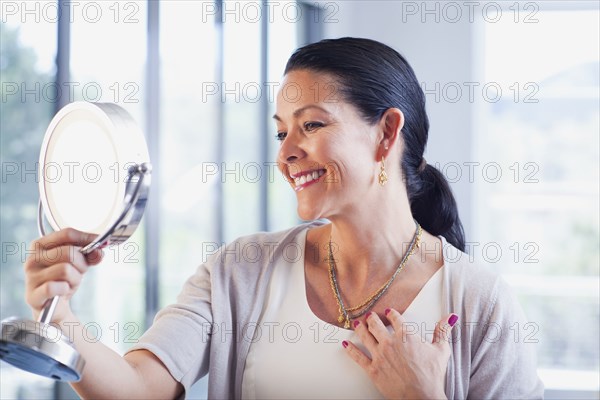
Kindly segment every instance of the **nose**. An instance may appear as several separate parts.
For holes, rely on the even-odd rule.
[[[294,163],[303,158],[306,154],[301,145],[299,136],[301,135],[289,131],[285,139],[281,143],[278,155],[278,163],[285,164],[289,165]]]

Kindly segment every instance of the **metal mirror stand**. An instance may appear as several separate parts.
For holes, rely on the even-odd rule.
[[[20,369],[57,380],[66,381],[80,381],[85,361],[73,346],[72,342],[55,324],[51,324],[52,317],[60,298],[56,296],[47,302],[37,321],[11,317],[1,322],[0,359]],[[124,209],[113,224],[89,244],[79,251],[84,254],[88,254],[95,249],[124,242],[135,230],[141,219],[145,206],[150,184],[151,166],[148,162],[129,167],[124,200]],[[38,212],[38,227],[42,237],[46,234],[43,224],[44,211],[40,200]]]

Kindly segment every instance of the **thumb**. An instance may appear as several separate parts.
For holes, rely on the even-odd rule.
[[[443,344],[449,341],[452,328],[458,320],[458,315],[451,313],[438,322],[434,331],[433,339],[432,343],[437,344]]]
[[[102,261],[104,257],[104,253],[102,249],[98,248],[93,250],[89,253],[84,255],[89,266],[97,265],[98,264]]]

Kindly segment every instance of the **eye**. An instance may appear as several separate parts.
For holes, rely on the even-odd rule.
[[[279,141],[283,141],[287,135],[287,132],[278,132],[275,136],[275,138]]]
[[[320,122],[315,122],[312,121],[304,123],[304,129],[307,131],[313,131],[324,126],[324,124]]]

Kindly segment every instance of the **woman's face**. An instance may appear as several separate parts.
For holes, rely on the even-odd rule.
[[[342,100],[337,90],[337,85],[331,76],[306,70],[291,71],[285,76],[278,94],[275,118],[277,129],[277,139],[281,141],[278,156],[278,167],[296,192],[298,203],[298,215],[305,220],[327,218],[355,211],[358,206],[369,200],[370,189],[377,184],[377,175],[379,168],[377,153],[380,137],[377,124],[372,126],[362,119],[357,109],[352,105]]]

